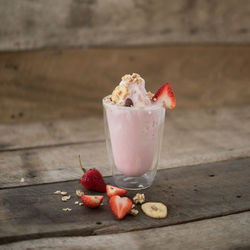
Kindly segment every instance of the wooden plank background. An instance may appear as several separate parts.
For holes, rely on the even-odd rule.
[[[0,149],[0,164],[2,173],[0,176],[0,188],[68,180],[77,179],[82,174],[77,157],[80,154],[84,163],[87,168],[97,168],[101,171],[103,175],[111,175],[111,169],[108,163],[107,154],[104,139],[103,121],[99,118],[83,119],[79,120],[61,121],[53,121],[49,122],[12,125],[0,125],[1,142]],[[172,114],[167,114],[159,169],[184,166],[217,161],[227,160],[250,156],[250,143],[249,139],[250,131],[250,117],[249,115],[250,105],[243,107],[231,107],[206,110],[202,109],[194,111],[192,110],[177,110]],[[24,183],[20,183],[21,178],[25,179]]]
[[[85,235],[99,235],[103,234],[125,232],[177,224],[222,216],[240,212],[249,211],[250,207],[250,184],[249,180],[250,168],[249,169],[250,158],[245,158],[232,161],[228,161],[195,166],[169,169],[159,171],[155,181],[150,189],[143,190],[147,201],[160,201],[165,203],[168,207],[168,217],[160,220],[155,220],[144,215],[139,207],[140,212],[136,217],[128,216],[125,220],[121,221],[115,219],[108,206],[108,200],[106,196],[103,202],[105,204],[97,210],[91,210],[83,206],[75,205],[74,201],[79,199],[75,194],[75,190],[81,188],[80,181],[61,182],[43,185],[36,185],[24,187],[4,189],[0,189],[0,244],[18,240],[39,238],[43,237]],[[67,202],[62,202],[60,196],[53,194],[57,190],[67,191],[73,198]],[[128,197],[132,198],[138,191],[128,191]],[[106,183],[113,184],[111,177],[105,177]],[[61,210],[66,207],[72,208],[72,212],[65,212]],[[86,191],[87,193],[92,194],[97,192]]]
[[[241,105],[250,103],[250,89],[249,85],[250,73],[250,46],[192,46],[172,46],[148,48],[104,49],[42,51],[7,53],[0,53],[0,123],[18,123],[63,118],[81,118],[87,116],[102,116],[102,106],[101,101],[103,97],[111,93],[112,89],[120,82],[121,76],[127,73],[138,72],[145,78],[147,89],[153,92],[157,90],[161,84],[167,81],[172,84],[177,100],[177,110],[183,108],[192,109],[204,107],[209,108],[215,108],[226,105]]]
[[[134,250],[139,250],[166,249],[166,247],[173,250],[183,250],[184,246],[188,250],[237,250],[248,250],[250,245],[250,226],[250,212],[243,212],[245,213],[236,214],[204,220],[183,224],[137,231],[115,234],[100,235],[92,236],[63,237],[41,239],[25,241],[7,244],[2,246],[3,250],[24,249],[37,249],[42,250],[46,249],[63,250],[75,249],[76,250],[81,249],[86,250],[93,249],[94,245],[96,249],[109,250],[125,250],[129,249]]]
[[[250,75],[250,0],[209,1],[203,0],[190,1],[186,0],[130,0],[124,1],[102,0],[2,0],[0,4],[0,170],[0,243],[20,239],[44,237],[101,234],[97,236],[74,238],[70,237],[62,238],[46,239],[45,248],[51,244],[52,248],[64,249],[65,243],[71,246],[106,246],[111,249],[110,239],[114,240],[116,248],[130,241],[131,247],[151,248],[166,245],[178,249],[175,242],[191,245],[191,249],[226,249],[236,247],[249,248],[249,211],[250,207],[249,198],[249,160],[250,152],[250,89],[249,85]],[[159,169],[172,168],[158,171],[157,179],[150,191],[146,190],[146,198],[152,200],[156,197],[167,202],[169,213],[167,220],[153,221],[141,213],[135,219],[131,216],[121,223],[116,221],[111,213],[107,214],[107,203],[99,214],[86,213],[86,208],[74,205],[75,196],[67,203],[63,203],[52,194],[57,189],[65,190],[74,195],[75,189],[80,187],[79,180],[81,174],[76,156],[80,153],[87,168],[96,167],[106,176],[111,174],[106,152],[104,139],[101,101],[102,97],[110,93],[124,73],[138,72],[145,78],[148,90],[154,91],[165,81],[172,83],[177,99],[177,109],[168,113]],[[21,243],[24,248],[32,243],[35,248],[44,247],[44,239],[36,241]],[[67,205],[74,207],[70,215],[59,210]],[[133,233],[109,234],[131,230],[139,230]],[[180,227],[168,225],[190,222]],[[152,237],[160,243],[152,245]],[[225,216],[221,218],[205,220],[216,216]],[[104,177],[110,182],[110,177]]]
[[[232,0],[222,1],[212,0],[208,1],[204,0],[195,1],[183,0],[159,0],[155,1],[147,0],[128,0],[124,1],[108,0],[41,0],[35,1],[25,0],[0,1],[0,50],[4,51],[9,50],[51,48],[106,46],[150,45],[176,43],[250,43],[250,0]]]

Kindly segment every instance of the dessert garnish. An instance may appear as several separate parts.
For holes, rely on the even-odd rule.
[[[104,198],[104,196],[102,195],[82,195],[82,197],[81,198],[84,205],[89,208],[96,208],[100,206]]]
[[[127,88],[123,85],[118,85],[114,90],[112,93],[111,98],[112,102],[117,103],[118,103],[125,99],[128,93]]]
[[[67,201],[72,197],[70,195],[68,196],[62,196],[61,200],[63,201]]]
[[[152,98],[152,101],[158,103],[160,103],[164,108],[169,109],[174,109],[176,105],[176,100],[173,92],[171,87],[169,83],[166,83],[158,89],[158,90]]]
[[[79,198],[80,197],[85,194],[84,193],[84,192],[80,190],[76,190],[76,194]]]
[[[140,193],[137,193],[133,198],[133,200],[135,203],[136,204],[140,203],[141,205],[145,200],[145,195]]]
[[[106,192],[106,185],[100,172],[96,169],[89,169],[88,171],[84,168],[83,168],[80,157],[79,155],[79,162],[82,169],[84,173],[80,180],[83,187],[84,187],[88,190],[92,190],[100,192]]]
[[[167,109],[174,109],[176,105],[176,102],[174,94],[170,84],[168,83],[161,86],[155,94],[154,94],[149,91],[147,92],[145,88],[145,81],[138,73],[133,73],[132,75],[128,74],[123,76],[121,81],[118,86],[116,86],[112,93],[106,100],[106,102],[116,105],[121,106],[131,107],[144,108],[155,104],[159,104]]]
[[[128,213],[130,213],[132,206],[132,201],[127,197],[121,197],[117,195],[115,195],[111,197],[109,201],[109,205],[113,213],[116,217],[116,218],[120,220],[124,218]]]
[[[128,192],[127,190],[111,185],[106,185],[106,192],[108,197],[110,197],[114,195],[118,195],[122,197],[123,196]]]
[[[118,86],[116,86],[111,95],[110,97],[105,100],[109,103],[120,106],[132,107],[142,107],[151,105],[151,100],[148,95],[145,88],[145,82],[143,78],[138,74],[136,73],[131,74],[133,75],[128,74],[122,77],[122,79]]]
[[[154,218],[158,218],[158,219],[167,217],[167,208],[163,203],[159,202],[147,202],[143,204],[142,203],[141,207],[144,213],[148,216]]]
[[[73,209],[69,208],[62,208],[63,211],[71,211]]]
[[[129,214],[134,215],[134,216],[138,214],[140,212],[136,209],[131,209],[131,212],[130,210]]]
[[[129,98],[127,98],[125,102],[125,106],[130,107],[134,106],[133,105],[133,101]]]

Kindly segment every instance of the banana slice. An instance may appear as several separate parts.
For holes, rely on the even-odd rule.
[[[144,213],[148,216],[154,218],[166,218],[167,216],[167,208],[163,203],[159,202],[148,202],[143,204],[142,203],[141,207]]]

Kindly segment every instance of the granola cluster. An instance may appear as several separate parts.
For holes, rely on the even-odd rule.
[[[127,85],[132,84],[130,83],[135,82],[137,84],[141,84],[142,80],[141,76],[138,74],[137,73],[133,73],[132,75],[127,74],[122,77],[122,81]]]
[[[141,205],[145,200],[145,195],[141,193],[137,193],[133,198],[133,200],[135,203],[136,204],[140,203]]]
[[[125,100],[128,94],[128,88],[126,86],[122,85],[118,85],[114,90],[112,93],[111,98],[112,103],[117,104],[118,104],[123,100]]]
[[[127,74],[122,77],[122,81],[113,91],[110,97],[106,101],[113,104],[120,106],[124,106],[131,107],[135,105],[131,99],[131,95],[135,95],[137,93],[138,89],[136,88],[131,90],[130,88],[131,84],[140,85],[142,84],[143,80],[139,74],[135,73],[131,74],[133,75]],[[145,103],[143,99],[138,92],[139,100],[136,101],[139,101],[143,106]],[[152,92],[147,92],[146,96],[151,100],[153,96]]]

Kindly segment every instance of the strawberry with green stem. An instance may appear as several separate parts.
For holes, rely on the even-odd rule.
[[[84,173],[80,180],[83,187],[84,187],[88,190],[91,190],[101,192],[106,192],[106,185],[100,172],[96,169],[91,169],[87,170],[84,168],[83,168],[81,160],[79,154],[79,161],[81,168],[82,169]]]

